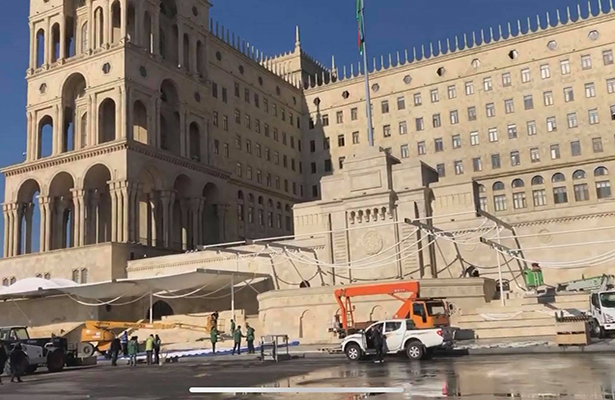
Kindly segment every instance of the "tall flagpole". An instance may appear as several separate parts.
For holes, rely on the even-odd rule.
[[[374,134],[373,130],[372,117],[371,98],[370,93],[369,74],[367,52],[366,48],[365,31],[365,15],[364,11],[365,9],[364,0],[361,0],[361,21],[360,21],[363,34],[363,40],[362,44],[363,48],[363,58],[365,81],[366,105],[366,113],[368,125],[368,142],[370,147],[374,147]]]

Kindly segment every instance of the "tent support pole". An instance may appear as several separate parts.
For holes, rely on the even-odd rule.
[[[235,300],[234,281],[234,274],[232,274],[231,277],[231,316],[234,321],[235,318]]]
[[[153,322],[153,296],[151,291],[150,290],[149,297],[149,323],[152,324]]]

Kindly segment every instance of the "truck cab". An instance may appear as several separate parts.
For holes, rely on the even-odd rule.
[[[450,321],[447,304],[444,301],[436,299],[417,299],[412,302],[412,306],[410,314],[410,317],[417,328],[422,329],[438,327],[446,327],[450,326]]]
[[[405,352],[408,358],[417,360],[422,358],[427,354],[438,348],[444,348],[451,347],[453,343],[453,333],[451,328],[417,329],[412,319],[394,319],[392,320],[380,321],[371,325],[366,329],[346,337],[340,345],[350,361],[356,361],[376,352],[373,340],[375,330],[380,329],[383,333],[385,337],[386,349],[386,354],[393,354]]]
[[[590,311],[594,330],[598,335],[600,337],[605,337],[610,333],[615,332],[615,290],[608,291],[602,291],[591,294]]]

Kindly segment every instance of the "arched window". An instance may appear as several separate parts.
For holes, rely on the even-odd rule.
[[[582,170],[578,170],[573,173],[573,179],[575,180],[582,179],[586,179],[586,173]]]
[[[134,104],[133,111],[133,140],[146,144],[149,144],[147,122],[148,124],[148,114],[147,110],[145,106],[141,101],[137,100]]]
[[[244,195],[242,191],[240,191],[242,190],[238,191],[238,197],[237,195],[238,200],[244,200]]]
[[[9,279],[7,278],[3,278],[2,282],[2,286],[8,287],[9,285]]]
[[[136,40],[136,12],[133,3],[129,3],[128,6],[127,25],[127,29],[128,41],[130,41],[134,43]]]
[[[152,32],[152,22],[151,17],[149,12],[146,12],[144,18],[144,34],[145,44],[144,42],[145,47],[149,53],[153,53],[154,51],[153,46],[154,40]]]
[[[108,98],[101,103],[99,110],[99,144],[100,144],[112,141],[116,139],[116,107],[115,103],[112,99]]]
[[[12,285],[16,283],[16,279],[15,277],[11,277],[10,280],[10,285]]]
[[[259,196],[258,199],[258,204],[262,206],[263,204],[264,206],[264,201],[262,196]]]
[[[88,269],[86,268],[82,269],[81,268],[81,272],[80,283],[82,284],[86,284],[88,281]]]
[[[49,116],[44,116],[40,121],[38,127],[38,134],[39,136],[37,154],[37,158],[42,158],[47,157],[51,155],[53,150],[53,133],[54,129],[53,125],[53,119]]]
[[[594,176],[604,176],[608,175],[608,171],[607,168],[601,166],[601,167],[596,168],[594,171]]]
[[[198,73],[200,77],[204,77],[204,46],[202,42],[198,40],[197,45],[197,52],[196,56],[197,72]]]
[[[250,193],[248,196],[248,201],[252,203],[254,203],[254,195]]]
[[[486,187],[484,185],[480,184],[479,183],[478,188],[479,193],[485,193],[486,191]]]
[[[72,273],[72,280],[77,283],[79,283],[79,270],[73,270]]]
[[[190,124],[189,132],[190,158],[195,161],[201,161],[201,142],[200,131],[198,125],[194,122]]]
[[[516,179],[512,181],[512,188],[521,188],[525,186],[524,183],[525,182],[521,179]]]
[[[531,184],[534,185],[542,185],[544,184],[544,180],[542,176],[538,175],[532,178]]]
[[[111,36],[112,34],[111,41],[113,43],[119,43],[121,34],[121,30],[122,20],[121,14],[122,14],[120,1],[116,0],[112,5],[111,10],[112,15],[111,16],[112,25],[111,30]]]
[[[281,210],[282,209],[281,202],[277,202],[276,206],[277,210]]]
[[[61,46],[60,41],[60,25],[57,23],[52,26],[52,56],[51,61],[52,63],[58,61],[60,58],[61,51],[60,46]]]
[[[189,71],[191,70],[190,61],[190,38],[188,34],[184,34],[183,41],[183,54],[182,67],[187,70]]]
[[[270,198],[267,203],[267,205],[269,208],[273,208],[273,202]]]
[[[86,22],[82,25],[80,34],[81,38],[81,48],[80,50],[82,54],[86,53],[88,50],[88,22]]]
[[[557,173],[553,175],[552,180],[553,183],[562,182],[563,182],[566,180],[564,175],[561,173]]]
[[[94,46],[95,48],[99,48],[103,45],[105,25],[104,18],[104,12],[102,7],[98,7],[94,13],[95,20],[94,33],[95,33]]]
[[[39,29],[37,33],[36,38],[36,67],[38,68],[42,66],[45,62],[45,32],[43,29]]]
[[[500,191],[505,189],[505,185],[502,182],[498,181],[493,184],[493,191]]]

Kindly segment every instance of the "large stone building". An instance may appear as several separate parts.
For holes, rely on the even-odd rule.
[[[184,271],[201,265],[271,274],[271,282],[259,285],[262,290],[334,285],[385,279],[460,277],[468,265],[477,265],[484,276],[497,277],[497,253],[477,242],[477,236],[498,234],[508,248],[526,247],[524,258],[559,262],[587,259],[608,252],[615,218],[609,171],[615,170],[615,137],[609,126],[615,119],[615,66],[614,59],[615,13],[611,11],[576,19],[538,20],[538,27],[525,24],[460,38],[374,61],[370,86],[377,148],[368,148],[363,70],[325,66],[304,53],[297,28],[294,50],[269,58],[209,18],[208,1],[138,0],[31,0],[26,161],[2,170],[6,176],[4,260],[0,261],[0,277],[5,286],[25,277],[64,278],[83,283]],[[488,300],[493,287],[478,280],[463,284],[443,280],[431,294]],[[604,271],[610,264],[589,262],[571,268],[547,270],[551,283]],[[305,299],[312,307],[320,303],[320,291],[312,296],[264,293],[264,309]],[[601,242],[591,246],[570,247],[587,236],[582,230],[598,228]],[[504,257],[506,278],[517,281],[524,259],[514,266]],[[430,225],[455,233],[460,242],[434,238]],[[251,240],[276,236],[284,251],[257,245]],[[235,247],[183,254],[200,246],[232,241]],[[498,218],[489,220],[475,215],[477,206]],[[428,228],[405,224],[405,219],[422,219]],[[181,311],[196,311],[184,302]],[[376,267],[367,260],[383,261]]]

